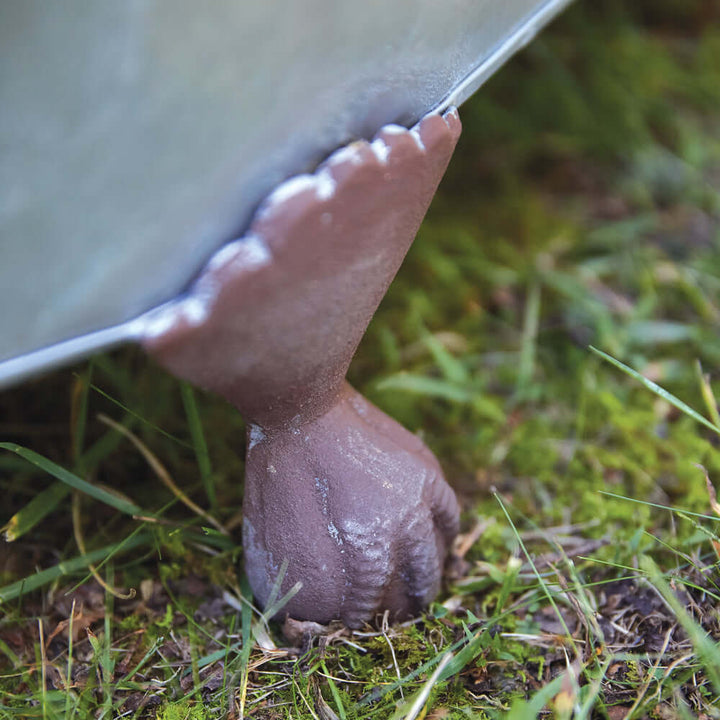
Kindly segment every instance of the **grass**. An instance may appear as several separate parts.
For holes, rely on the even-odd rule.
[[[465,132],[450,169],[409,257],[372,324],[351,369],[351,381],[374,402],[425,438],[438,455],[463,505],[463,530],[445,590],[415,622],[352,633],[341,627],[277,626],[255,608],[242,574],[239,534],[244,442],[243,422],[227,405],[163,374],[131,347],[0,394],[0,485],[8,543],[0,544],[0,717],[77,718],[123,717],[204,720],[217,717],[356,719],[419,718],[711,718],[720,716],[720,514],[713,486],[720,476],[717,397],[720,379],[720,5],[712,0],[581,1],[462,109]]]

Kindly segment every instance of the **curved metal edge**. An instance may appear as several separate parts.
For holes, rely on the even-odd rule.
[[[64,341],[5,361],[0,364],[0,390],[19,383],[31,377],[63,365],[67,365],[103,350],[107,350],[139,339],[143,315],[136,319],[108,328]]]
[[[509,37],[505,38],[485,60],[480,62],[477,68],[461,81],[433,111],[442,112],[452,106],[459,107],[475,92],[512,56],[530,43],[544,26],[545,26],[574,0],[549,0],[523,21]]]
[[[154,314],[167,304],[151,309],[134,319],[118,325],[71,339],[0,363],[0,390],[20,382],[32,376],[61,365],[66,365],[100,351],[109,349],[125,343],[139,340],[147,323],[149,315]],[[509,37],[502,41],[492,53],[430,112],[442,113],[453,106],[458,107],[464,102],[515,53],[527,45],[547,23],[573,1],[571,0],[549,0],[523,21]]]

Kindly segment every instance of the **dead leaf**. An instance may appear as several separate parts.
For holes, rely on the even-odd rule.
[[[105,614],[103,609],[87,610],[81,605],[75,612],[72,618],[72,636],[73,642],[77,642],[81,634],[92,626],[96,622],[103,618]],[[46,647],[60,634],[67,638],[70,625],[70,618],[58,622],[56,626],[46,639]]]
[[[307,621],[299,621],[287,616],[283,626],[283,634],[293,646],[298,647],[308,642],[308,640],[316,636],[324,635],[329,631],[328,627],[315,622]]]

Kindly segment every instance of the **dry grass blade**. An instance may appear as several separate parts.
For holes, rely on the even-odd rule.
[[[698,656],[703,660],[703,664],[708,677],[712,684],[716,693],[720,694],[720,647],[692,617],[675,594],[670,585],[653,560],[648,556],[641,556],[640,561],[640,567],[648,576],[654,588],[675,615],[680,624],[687,634]]]
[[[32,592],[49,583],[54,582],[67,575],[86,569],[89,563],[100,561],[104,563],[116,554],[127,552],[133,549],[150,543],[150,537],[147,533],[135,532],[127,538],[119,542],[91,551],[86,555],[59,562],[56,566],[41,570],[0,588],[0,605]]]
[[[720,427],[720,415],[715,397],[710,382],[710,375],[703,372],[702,366],[699,359],[696,362],[696,371],[699,381],[701,393],[702,397],[712,421],[716,426]]]
[[[701,470],[704,474],[707,489],[709,497],[709,501],[711,508],[716,514],[720,516],[720,503],[718,503],[715,487],[710,479],[707,469],[703,465],[696,464],[696,467]]]
[[[398,680],[402,680],[402,675],[397,660],[394,648],[388,634],[389,626],[389,612],[387,609],[383,615],[381,630],[383,636],[389,647],[394,666]],[[405,696],[401,685],[399,688],[402,699]]]
[[[657,673],[664,659],[666,651],[669,645],[671,637],[675,628],[671,626],[666,633],[662,647],[650,672],[646,673],[646,678],[642,686],[639,691],[637,698],[628,712],[626,717],[632,717],[634,713],[640,705],[657,675]]]
[[[438,681],[444,669],[453,658],[453,654],[448,652],[441,660],[435,670],[426,682],[413,702],[407,714],[403,720],[415,720],[419,716],[427,701],[433,688]]]
[[[500,507],[514,534],[526,559],[530,565],[535,576],[543,592],[559,621],[568,640],[572,646],[576,656],[581,656],[573,635],[568,628],[564,617],[558,608],[550,588],[545,580],[539,572],[518,531],[502,499],[496,491],[493,494]]]
[[[465,557],[468,552],[475,544],[485,532],[490,525],[495,525],[496,518],[478,518],[474,526],[469,532],[459,535],[456,539],[453,551],[453,555],[461,559]]]
[[[74,621],[76,609],[76,602],[73,598],[68,621],[68,646],[67,655],[66,678],[65,718],[70,717],[70,709],[72,697],[70,690],[72,686],[73,652],[73,641]]]
[[[604,641],[603,633],[590,607],[588,607],[587,599],[580,593],[577,595],[572,591],[566,579],[557,567],[550,565],[565,596],[585,631],[585,661],[592,652],[595,640],[602,645]],[[576,586],[581,591],[581,587],[575,576]]]
[[[159,460],[137,436],[122,425],[103,414],[99,414],[98,419],[102,422],[128,438],[142,455],[161,482],[187,507],[193,512],[204,519],[223,535],[228,536],[228,532],[223,525],[189,498],[176,484],[172,479],[169,473]]]
[[[82,556],[87,555],[86,547],[82,533],[81,506],[81,497],[79,493],[74,492],[72,498],[72,511],[73,531],[75,540]],[[113,587],[104,580],[93,563],[89,563],[88,568],[90,572],[103,589],[115,597],[122,600],[128,600],[133,599],[136,595],[136,590],[131,588],[125,593]]]
[[[609,544],[610,540],[606,538],[596,540],[586,540],[578,541],[579,544],[571,550],[567,550],[558,542],[555,544],[561,549],[555,552],[544,554],[536,558],[534,561],[536,569],[541,569],[547,567],[553,567],[557,562],[562,561],[566,562],[570,559],[579,556],[590,555],[599,549]]]
[[[341,718],[334,712],[325,699],[322,694],[321,688],[317,678],[313,676],[311,679],[311,685],[313,693],[315,708],[319,716],[320,720],[341,720]]]
[[[43,623],[41,618],[38,618],[38,627],[40,648],[41,660],[41,694],[43,701],[43,718],[47,716],[46,712],[47,704],[47,658],[45,644]]]
[[[710,507],[716,514],[720,516],[720,503],[718,503],[715,487],[710,479],[707,469],[703,465],[696,464],[697,467],[704,473],[709,500]],[[717,557],[720,559],[720,542],[711,538],[710,541]]]

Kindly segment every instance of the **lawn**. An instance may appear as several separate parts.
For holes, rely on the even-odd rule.
[[[422,617],[396,627],[383,622],[358,632],[299,623],[276,624],[254,609],[243,573],[240,538],[244,425],[231,407],[166,375],[134,347],[107,354],[0,394],[0,488],[7,541],[0,544],[0,717],[193,719],[229,718],[347,720],[498,718],[720,718],[720,510],[713,484],[720,485],[720,418],[714,397],[720,392],[720,2],[710,0],[580,0],[460,110],[465,129],[452,164],[409,256],[375,318],[351,368],[350,381],[377,405],[424,438],[437,455],[463,506],[462,529],[441,594]]]

